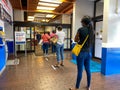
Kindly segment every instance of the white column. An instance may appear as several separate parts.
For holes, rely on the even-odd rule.
[[[120,1],[118,0],[108,0],[104,0],[104,12],[103,16],[104,14],[103,21],[103,36],[102,34],[103,38],[103,46],[112,47],[120,47],[120,41],[119,43],[120,35],[120,13],[116,13],[116,9],[118,8],[119,11],[120,7],[120,3],[119,4],[117,7],[117,2],[118,1],[119,3]]]
[[[73,26],[72,31],[73,29],[72,34],[72,35],[73,40],[75,36],[78,29],[79,28],[81,27],[81,18],[85,15],[90,15],[88,16],[93,17],[94,6],[94,2],[93,1],[85,0],[76,0],[76,1],[73,6],[73,24],[72,28]]]
[[[120,75],[120,58],[119,60],[120,54],[120,39],[119,41],[120,37],[120,13],[116,13],[116,10],[117,8],[120,9],[120,4],[118,6],[117,4],[118,2],[116,1],[119,1],[120,2],[120,0],[108,0],[104,0],[104,7],[103,22],[103,36],[102,51],[102,58],[101,73],[105,75],[117,74],[119,73]]]

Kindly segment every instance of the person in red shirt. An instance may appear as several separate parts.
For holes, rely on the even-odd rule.
[[[58,37],[56,35],[56,31],[54,29],[50,35],[51,38],[56,37]],[[56,46],[53,42],[52,44],[52,53],[55,53],[56,51]]]
[[[45,56],[48,55],[49,42],[50,37],[47,32],[44,32],[43,36],[42,34],[43,46],[43,52]]]

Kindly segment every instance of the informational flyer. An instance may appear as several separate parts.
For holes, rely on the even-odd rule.
[[[18,44],[25,44],[26,42],[26,33],[22,31],[23,32],[19,31],[16,31],[15,34],[15,43]]]

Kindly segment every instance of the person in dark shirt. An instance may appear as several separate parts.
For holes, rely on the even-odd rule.
[[[36,38],[39,44],[41,37],[40,33],[38,33],[36,34]]]
[[[77,77],[76,84],[75,88],[69,88],[69,90],[78,90],[80,86],[80,84],[82,77],[83,67],[84,65],[87,76],[87,90],[90,90],[91,74],[90,69],[90,61],[92,56],[91,53],[91,49],[94,39],[94,32],[92,28],[91,19],[88,17],[83,17],[81,21],[82,25],[82,27],[78,29],[77,33],[75,37],[75,42],[79,43],[77,44],[82,44],[88,34],[89,36],[87,40],[82,48],[82,49],[78,56],[77,57],[77,61],[76,59],[77,63]]]

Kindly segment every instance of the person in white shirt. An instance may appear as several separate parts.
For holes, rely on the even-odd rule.
[[[63,62],[64,60],[64,44],[65,34],[62,30],[62,27],[60,26],[57,27],[58,30],[56,34],[58,38],[58,40],[56,46],[56,50],[57,60],[57,64],[53,66],[58,67],[61,66],[59,65],[64,66]]]

